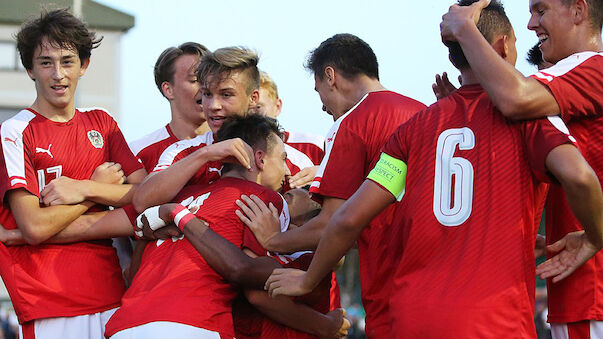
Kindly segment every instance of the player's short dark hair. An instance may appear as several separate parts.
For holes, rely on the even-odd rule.
[[[587,4],[589,11],[589,15],[590,13],[589,19],[593,28],[599,32],[600,32],[603,27],[603,0],[585,0]],[[560,0],[564,5],[569,6],[577,0]]]
[[[259,90],[260,86],[260,74],[257,65],[259,61],[259,57],[256,52],[244,47],[228,47],[217,49],[216,51],[207,53],[203,56],[197,70],[197,76],[202,85],[208,86],[208,77],[214,76],[213,81],[218,82],[222,81],[229,77],[231,72],[238,71],[245,73],[247,80],[246,89],[246,93],[249,94],[254,90]]]
[[[494,38],[500,34],[510,34],[512,30],[512,26],[505,12],[503,5],[497,0],[492,0],[489,5],[482,10],[480,18],[477,24],[477,27],[486,40],[490,43],[492,43]],[[445,42],[449,49],[449,58],[450,60],[456,68],[461,69],[469,68],[470,66],[458,42]],[[461,6],[468,6],[479,0],[459,0],[458,3]]]
[[[537,67],[539,69],[544,61],[542,53],[540,49],[539,48],[539,43],[537,43],[528,51],[526,59],[529,64]]]
[[[175,63],[178,58],[183,55],[192,55],[201,58],[208,52],[207,48],[201,44],[194,42],[187,42],[175,47],[170,47],[166,49],[161,53],[156,62],[154,68],[154,77],[156,85],[161,94],[165,96],[162,90],[162,83],[166,81],[172,83],[173,83]]]
[[[42,42],[42,40],[45,36],[51,45],[66,49],[72,49],[76,50],[82,63],[89,59],[91,54],[92,49],[98,47],[103,37],[97,38],[95,32],[89,31],[86,24],[71,14],[66,8],[50,11],[42,11],[40,17],[26,22],[22,25],[21,30],[16,34],[17,46],[22,64],[26,69],[31,70],[33,66],[33,59],[35,50]]]
[[[370,46],[365,41],[354,35],[345,33],[335,35],[322,42],[317,48],[310,52],[305,67],[323,80],[325,68],[329,66],[341,73],[345,78],[351,78],[363,74],[374,79],[379,79],[378,63],[376,56]]]
[[[261,150],[267,152],[271,152],[276,142],[274,135],[283,140],[284,134],[277,121],[269,117],[258,114],[249,114],[244,116],[233,116],[228,118],[220,128],[216,136],[216,142],[222,141],[235,138],[240,138],[248,144],[254,150]],[[223,169],[223,174],[238,166],[230,163],[225,163]]]

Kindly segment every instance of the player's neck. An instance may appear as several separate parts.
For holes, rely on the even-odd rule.
[[[169,124],[170,128],[172,132],[179,140],[190,139],[195,137],[196,135],[195,131],[199,126],[192,122],[186,120],[181,117],[174,114]]]
[[[369,77],[365,75],[360,75],[355,78],[352,82],[351,90],[350,91],[356,103],[362,99],[367,93],[386,90],[386,88],[381,84],[379,80]]]
[[[478,79],[470,68],[460,70],[462,82],[462,86],[475,84],[479,84],[479,80]]]
[[[31,108],[41,115],[48,119],[52,121],[59,122],[66,122],[72,119],[75,114],[75,106],[73,102],[63,107],[58,107],[53,105],[47,101],[38,97],[31,106]]]
[[[250,171],[246,169],[241,166],[236,166],[238,167],[233,168],[227,172],[221,175],[222,178],[227,177],[237,178],[254,182],[259,183],[259,171],[254,165]]]

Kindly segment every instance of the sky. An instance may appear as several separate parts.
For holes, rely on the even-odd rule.
[[[332,117],[321,111],[322,104],[314,88],[314,77],[303,67],[308,53],[326,39],[337,33],[351,33],[360,37],[372,47],[378,59],[381,83],[388,89],[416,99],[428,105],[436,101],[431,88],[436,73],[448,72],[451,79],[456,79],[459,73],[449,62],[447,50],[441,42],[439,28],[441,17],[453,2],[444,0],[410,1],[391,0],[383,1],[332,0],[280,1],[273,0],[245,1],[241,0],[221,1],[178,0],[170,1],[145,0],[94,0],[135,16],[136,25],[123,36],[121,50],[121,128],[128,142],[137,139],[165,125],[170,119],[169,105],[156,88],[153,78],[153,67],[158,56],[165,48],[189,41],[201,43],[212,50],[229,46],[243,46],[256,50],[260,56],[259,67],[270,74],[277,85],[284,106],[279,120],[286,130],[325,135],[333,123]],[[525,60],[526,53],[537,41],[535,34],[526,28],[529,17],[528,0],[505,0],[504,5],[517,34],[518,69],[527,76],[535,71]]]

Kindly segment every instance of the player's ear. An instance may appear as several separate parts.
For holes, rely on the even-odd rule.
[[[588,5],[586,0],[578,0],[572,5],[571,10],[571,11],[573,22],[573,23],[577,25],[578,24],[585,20],[589,20],[588,9],[589,11]]]
[[[256,107],[259,101],[260,94],[258,89],[254,89],[250,94],[249,99],[249,107],[250,109]]]
[[[90,58],[88,58],[82,61],[81,62],[80,72],[79,77],[82,77],[85,73],[90,63]]]
[[[509,39],[507,35],[498,35],[495,39],[492,44],[493,49],[504,59],[507,57],[509,49],[508,44]]]
[[[255,152],[254,150],[254,156],[255,164],[259,171],[263,171],[264,169],[264,161],[263,161],[266,154],[264,151],[260,150],[256,150]]]
[[[330,87],[334,86],[336,78],[336,73],[333,67],[329,66],[328,65],[325,69],[325,77]]]
[[[282,101],[279,97],[279,100],[278,98],[276,102],[277,114],[276,113],[277,117],[281,112],[282,108]]]
[[[168,81],[164,81],[161,85],[161,90],[164,96],[169,100],[173,100],[174,96],[173,95],[173,90],[170,83]]]

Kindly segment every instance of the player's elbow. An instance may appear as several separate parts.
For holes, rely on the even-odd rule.
[[[566,166],[563,171],[554,174],[555,175],[566,191],[579,193],[590,192],[600,187],[597,177],[591,167],[584,162],[575,166]]]
[[[253,290],[247,289],[249,290],[245,290],[245,296],[248,302],[252,305],[257,308],[262,308],[266,306],[269,301],[268,299],[270,298],[266,292],[265,291],[257,290]]]
[[[530,113],[529,102],[525,100],[521,97],[509,96],[496,105],[497,108],[504,117],[511,120],[524,120],[530,118],[529,111]],[[515,95],[520,95],[519,93]]]
[[[356,233],[361,226],[361,222],[351,213],[336,213],[333,217],[330,222],[331,225],[336,225],[338,233],[348,234],[352,234]]]
[[[23,236],[23,240],[29,245],[38,245],[42,243],[51,237],[43,232],[37,231],[35,227],[31,227],[25,223],[18,226],[21,231]]]

